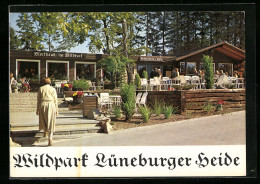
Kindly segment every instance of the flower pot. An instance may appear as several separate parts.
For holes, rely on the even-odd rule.
[[[73,96],[73,103],[77,103],[78,101],[77,100],[77,96]]]
[[[77,101],[78,103],[82,103],[83,102],[83,98],[81,97],[77,97]]]

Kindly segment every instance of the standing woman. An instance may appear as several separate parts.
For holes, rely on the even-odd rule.
[[[57,94],[55,89],[49,85],[52,83],[49,77],[43,79],[44,86],[40,87],[38,91],[37,102],[37,109],[36,114],[39,115],[39,130],[44,130],[44,137],[46,137],[48,133],[48,145],[48,146],[52,145],[52,141],[53,133],[55,130],[56,117],[58,114]]]
[[[13,73],[10,73],[10,80],[9,93],[12,93],[12,85],[13,85],[15,80],[13,76]]]

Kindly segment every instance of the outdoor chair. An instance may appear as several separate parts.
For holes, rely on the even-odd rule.
[[[156,85],[155,79],[151,78],[149,82],[151,83],[149,84],[152,91]]]
[[[159,77],[154,77],[155,82],[156,86],[156,90],[161,90],[161,81]]]
[[[181,79],[178,77],[176,77],[172,79],[172,84],[176,85],[180,85],[181,83]]]
[[[143,93],[141,92],[139,92],[136,96],[135,98],[137,106],[138,105],[139,105],[141,98]]]
[[[200,78],[200,87],[199,85],[200,89],[206,89],[206,84],[205,79]],[[214,85],[216,84],[215,82]]]
[[[112,103],[109,97],[109,93],[100,93],[100,103],[99,104],[101,108],[104,106],[108,106],[108,108],[112,108]]]
[[[170,87],[170,84],[171,80],[170,82],[169,77],[163,77],[162,80],[162,89],[164,90],[168,90],[168,87]]]
[[[191,79],[191,84],[194,85],[194,89],[198,89],[201,88],[200,85],[200,80],[199,76],[192,76]]]
[[[139,105],[144,105],[146,108],[146,104],[148,93],[149,92],[144,92],[139,103]]]
[[[147,91],[148,82],[146,78],[142,78],[140,79],[141,83],[141,87],[143,90],[143,88]]]
[[[237,78],[237,81],[236,88],[244,88],[244,78]]]
[[[191,84],[191,78],[192,80],[191,76],[184,76],[185,81],[186,79],[187,84]]]
[[[61,94],[62,93],[61,88],[61,82],[55,82],[55,86],[54,87],[56,90],[57,94]]]

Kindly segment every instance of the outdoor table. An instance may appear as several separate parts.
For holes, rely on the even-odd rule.
[[[110,98],[112,103],[116,105],[120,105],[121,103],[121,96],[119,95],[110,95],[109,98]]]

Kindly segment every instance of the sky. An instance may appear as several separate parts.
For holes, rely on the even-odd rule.
[[[79,45],[75,47],[70,49],[71,50],[67,52],[82,53],[90,53],[88,48],[87,45],[87,41],[88,43],[87,39],[84,43]],[[16,31],[19,30],[18,26],[16,24],[16,20],[18,19],[19,15],[19,13],[10,13],[9,16],[10,14],[9,19],[9,25],[15,29]],[[97,52],[96,54],[98,54]]]

